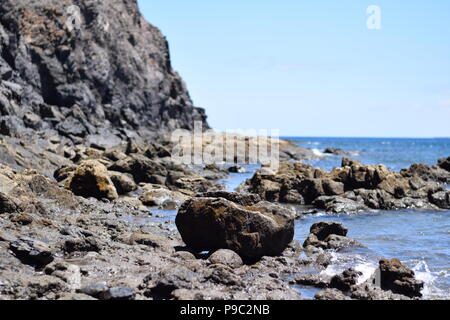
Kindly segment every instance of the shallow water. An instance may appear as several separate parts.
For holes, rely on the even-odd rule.
[[[296,223],[295,239],[302,243],[309,232],[310,226],[316,222],[326,220],[341,222],[349,229],[349,236],[356,239],[367,247],[367,249],[359,249],[335,254],[336,264],[331,265],[324,273],[332,275],[342,272],[345,268],[352,267],[363,272],[365,278],[369,278],[375,269],[380,258],[397,258],[415,271],[418,279],[425,281],[424,298],[450,299],[450,211],[420,211],[407,210],[403,211],[383,211],[354,215],[317,215],[305,216]],[[327,147],[340,148],[346,151],[353,151],[351,157],[360,161],[365,164],[384,164],[392,170],[398,171],[409,166],[414,163],[436,164],[439,158],[450,156],[450,139],[412,139],[346,138],[292,138],[297,144],[311,148],[316,148],[317,154]],[[342,156],[328,155],[322,160],[309,161],[315,166],[329,170],[340,165]]]
[[[355,215],[316,215],[306,216],[296,222],[295,239],[302,243],[308,234],[310,226],[315,222],[327,220],[342,222],[349,230],[348,236],[356,239],[368,248],[366,249],[357,249],[335,254],[336,264],[331,265],[324,273],[333,275],[343,271],[347,268],[352,267],[364,273],[365,279],[374,273],[380,258],[397,258],[415,271],[418,278],[426,283],[423,293],[425,298],[441,298],[450,297],[450,212],[387,211],[381,211],[376,213]]]
[[[323,155],[323,150],[328,147],[341,149],[352,153],[347,156],[356,159],[365,164],[385,164],[390,170],[398,171],[409,166],[414,163],[424,163],[430,165],[436,164],[438,159],[450,156],[450,138],[425,139],[379,138],[318,138],[286,137],[301,146],[314,149],[318,155]],[[330,170],[334,167],[340,167],[342,156],[330,155],[325,155],[325,159],[321,160],[308,161],[313,165]]]

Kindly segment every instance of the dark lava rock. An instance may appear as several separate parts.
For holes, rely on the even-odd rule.
[[[225,249],[221,249],[216,251],[207,259],[213,264],[222,264],[234,269],[242,266],[243,262],[241,258],[238,254],[231,250]]]
[[[118,0],[108,1],[69,0],[65,1],[2,0],[0,6],[0,42],[1,46],[0,67],[2,87],[9,83],[7,100],[13,102],[1,107],[0,114],[5,116],[27,115],[25,124],[36,128],[36,122],[29,119],[41,119],[46,126],[55,129],[62,135],[75,139],[98,133],[100,127],[108,128],[113,133],[116,128],[131,130],[172,130],[178,128],[192,129],[195,121],[200,121],[207,127],[204,110],[194,107],[184,83],[178,74],[172,69],[168,44],[165,38],[157,28],[147,23],[139,12],[137,1]],[[0,127],[2,134],[11,135],[24,133],[24,122],[16,120],[17,128],[11,131],[12,125]],[[0,101],[4,98],[0,89]]]
[[[114,185],[119,195],[124,195],[136,190],[138,187],[134,181],[131,175],[124,174],[124,173],[109,171],[109,174],[110,178]]]
[[[343,150],[344,149],[336,148],[326,148],[324,151],[325,154],[343,155],[346,155],[350,153]]]
[[[348,292],[353,286],[357,284],[357,281],[358,277],[362,275],[362,273],[354,270],[355,269],[347,269],[349,270],[345,270],[342,274],[336,275],[331,279],[330,283],[330,287],[338,289],[344,292]]]
[[[293,239],[294,231],[294,213],[286,208],[265,202],[261,202],[252,206],[242,206],[222,198],[194,198],[185,202],[180,209],[176,218],[176,224],[184,242],[187,246],[199,251],[222,249],[229,249],[235,251],[245,260],[256,260],[265,255],[272,256],[280,255]]]
[[[430,198],[430,202],[434,204],[440,208],[445,209],[450,209],[450,191],[442,191],[430,195],[429,200]]]
[[[86,198],[93,197],[99,199],[107,199],[112,200],[118,198],[118,195],[113,183],[108,174],[106,167],[99,162],[94,160],[86,160],[81,163],[68,179],[65,186],[75,194]]]
[[[312,225],[309,232],[317,236],[318,240],[322,241],[326,239],[329,235],[333,234],[342,236],[346,236],[348,232],[348,230],[344,225],[340,223],[327,221],[322,221],[324,222],[319,222]]]
[[[328,249],[339,249],[356,246],[360,247],[362,246],[360,243],[353,239],[346,237],[348,230],[340,223],[328,221],[315,223],[310,229],[310,233],[302,246],[307,249],[311,247],[317,248]]]
[[[21,239],[11,242],[9,248],[14,254],[22,263],[34,266],[40,268],[45,266],[53,261],[54,257],[51,249],[48,245],[43,242],[35,240],[28,238],[19,238]]]
[[[240,166],[233,166],[228,168],[228,172],[233,173],[246,173],[247,171],[246,169]]]
[[[447,171],[450,171],[450,157],[446,158],[439,159],[438,164],[439,167]]]
[[[21,211],[21,209],[17,203],[10,197],[5,194],[0,192],[0,213],[17,213]]]
[[[94,237],[86,237],[88,238],[83,238],[73,239],[67,240],[64,244],[64,251],[68,253],[77,252],[97,252],[101,251],[102,247],[102,244]]]
[[[399,294],[404,295],[411,298],[416,297],[422,297],[421,290],[423,289],[424,283],[421,281],[415,279],[415,272],[405,266],[397,259],[393,259],[389,260],[385,259],[381,259],[379,264],[381,287],[384,290],[389,290],[395,293]]]

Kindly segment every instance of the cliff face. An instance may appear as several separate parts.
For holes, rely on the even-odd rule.
[[[25,132],[51,131],[73,140],[112,133],[120,139],[125,139],[130,132],[167,131],[177,128],[191,129],[195,120],[206,122],[204,110],[194,107],[182,79],[172,68],[167,41],[158,29],[146,22],[140,14],[136,0],[1,0],[0,8],[0,134],[12,137],[21,137]]]

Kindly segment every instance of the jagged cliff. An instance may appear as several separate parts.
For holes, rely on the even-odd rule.
[[[182,79],[172,68],[167,41],[158,29],[146,22],[140,13],[136,0],[110,0],[106,1],[84,0],[1,0],[0,5],[0,135],[22,138],[28,132],[55,130],[56,134],[75,140],[85,140],[93,136],[103,136],[103,141],[115,136],[124,140],[128,134],[138,132],[144,135],[148,131],[167,131],[177,128],[192,128],[195,120],[206,122],[204,110],[194,107]]]

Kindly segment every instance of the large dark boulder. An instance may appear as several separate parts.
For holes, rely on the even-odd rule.
[[[292,211],[283,207],[265,202],[261,202],[251,206],[242,206],[222,198],[194,198],[185,202],[180,209],[176,218],[176,225],[186,245],[197,251],[211,251],[219,249],[229,249],[235,251],[245,260],[256,260],[266,255],[271,256],[280,255],[293,239],[294,231],[294,215]]]
[[[381,259],[379,264],[381,287],[384,290],[389,290],[394,293],[401,294],[407,296],[411,298],[416,297],[422,297],[421,290],[423,289],[424,283],[421,281],[415,279],[415,272],[405,266],[397,259]]]

